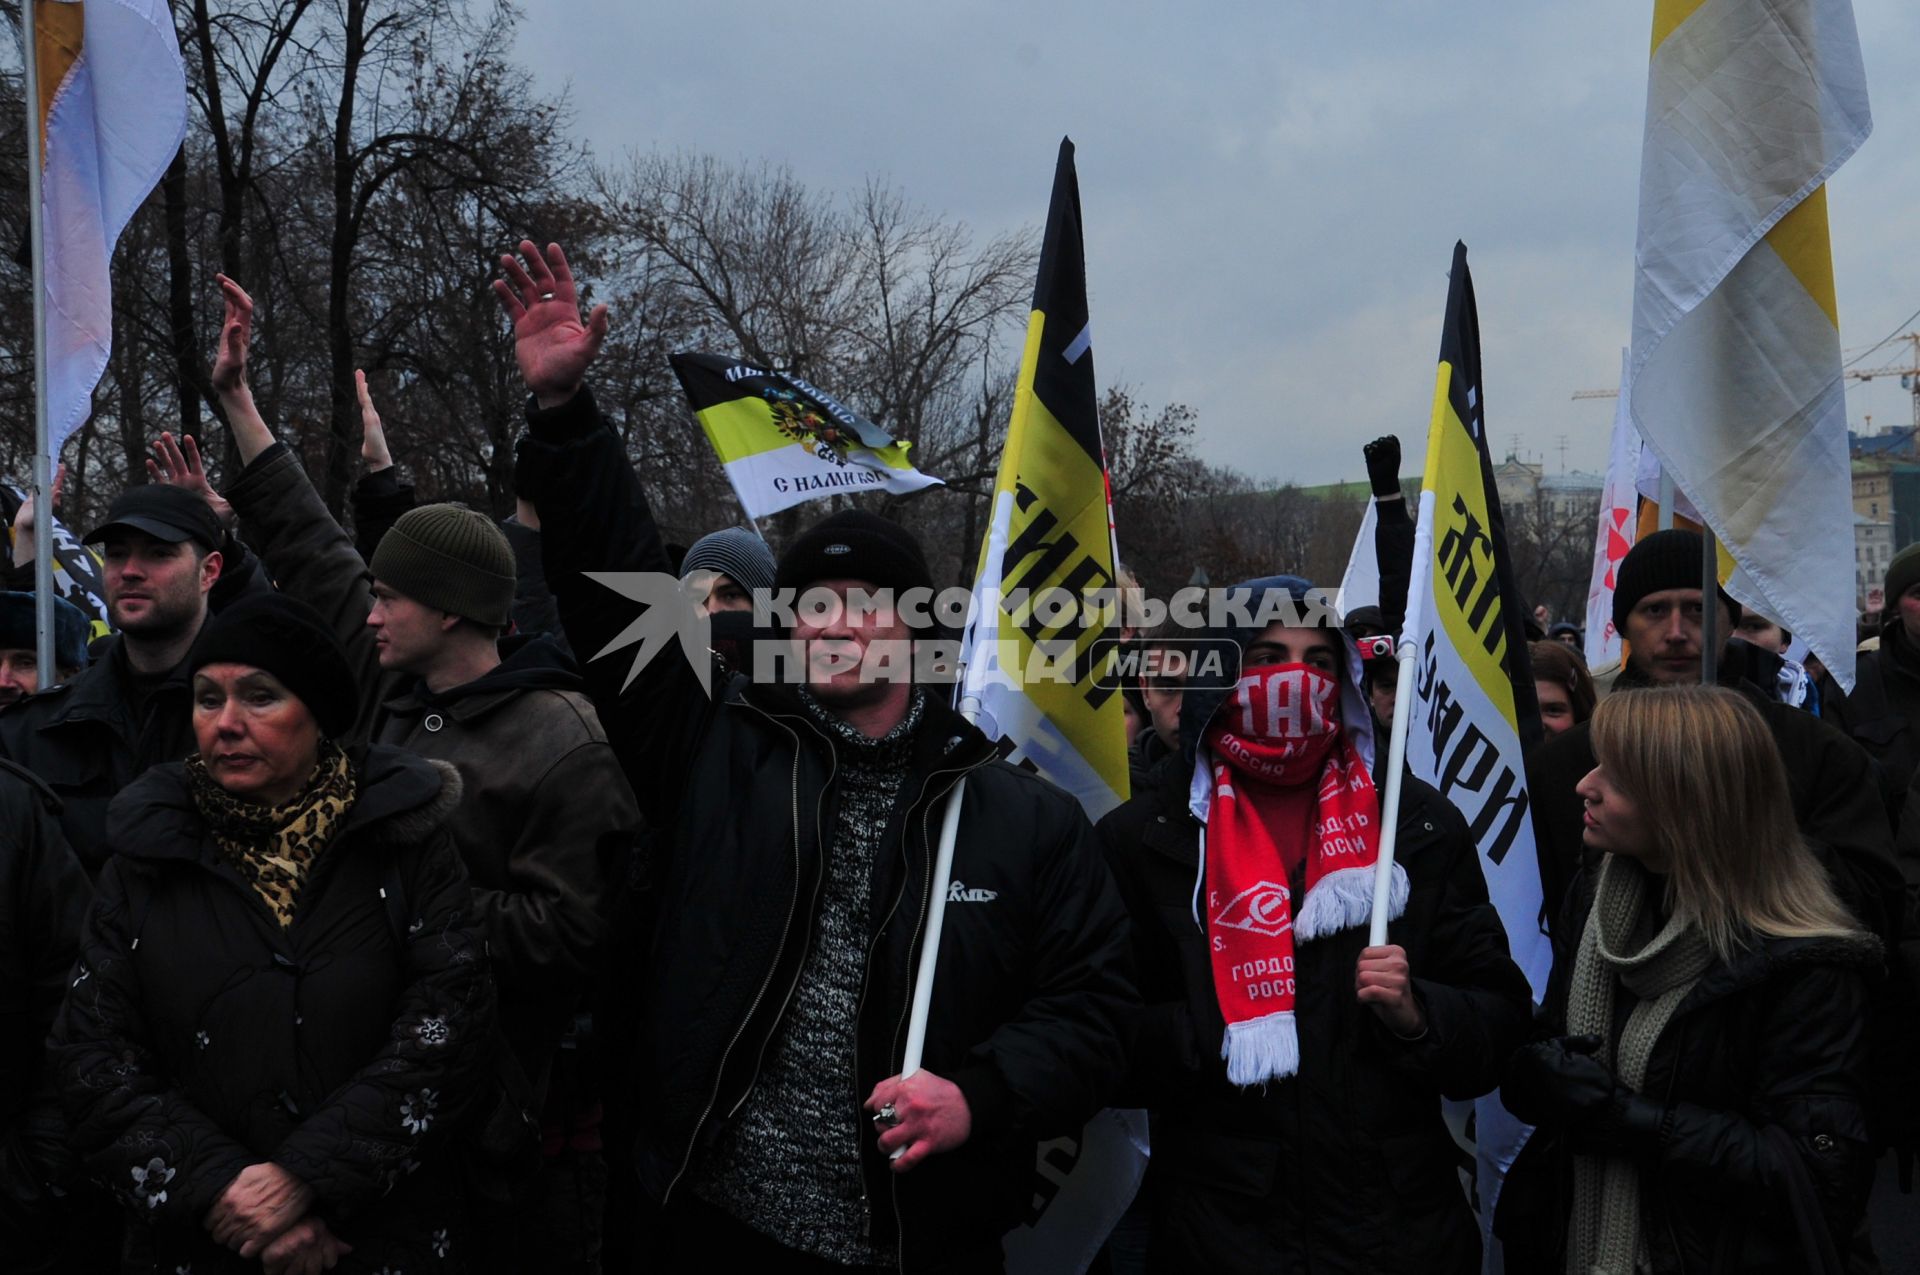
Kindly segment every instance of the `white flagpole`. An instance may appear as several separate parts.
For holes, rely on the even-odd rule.
[[[34,502],[36,653],[42,688],[52,685],[57,673],[54,662],[52,452],[47,415],[47,377],[45,339],[44,229],[41,187],[43,155],[35,14],[36,0],[24,0],[21,4],[25,103],[27,115],[27,199],[29,215],[32,290],[35,446],[31,489]]]
[[[952,789],[943,814],[943,821],[931,877],[928,922],[917,969],[900,1078],[912,1077],[921,1067],[945,909],[951,878],[953,856],[966,788],[966,774],[962,774]],[[979,708],[978,699],[963,693],[959,711],[968,724],[974,724]],[[958,685],[965,687],[965,664],[956,669]],[[897,1159],[903,1148],[893,1154]]]
[[[1382,802],[1380,844],[1376,862],[1369,945],[1377,948],[1387,942],[1392,878],[1409,727],[1414,699],[1420,631],[1428,606],[1432,570],[1434,498],[1431,488],[1423,484],[1416,527],[1406,612],[1395,655],[1398,662],[1396,699],[1390,731],[1385,796]]]

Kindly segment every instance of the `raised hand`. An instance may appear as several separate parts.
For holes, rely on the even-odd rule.
[[[607,306],[599,304],[582,324],[575,282],[560,245],[548,244],[544,257],[530,240],[523,240],[518,248],[525,264],[511,255],[502,255],[501,264],[505,277],[492,285],[503,309],[513,323],[517,360],[525,383],[542,408],[556,406],[570,399],[578,390],[587,369],[597,355],[608,331]]]
[[[371,396],[366,375],[363,370],[355,369],[356,390],[360,406],[363,433],[361,455],[367,474],[376,473],[392,467],[393,462],[382,422]]]
[[[223,274],[216,274],[223,300],[223,316],[220,336],[210,379],[215,390],[223,396],[230,395],[247,388],[247,363],[254,303],[238,283]]]
[[[177,442],[171,432],[164,432],[153,445],[154,457],[145,460],[150,481],[182,487],[201,496],[220,519],[223,526],[230,529],[237,518],[231,506],[213,487],[206,475],[205,468],[194,437],[184,434]]]
[[[29,490],[16,512],[13,522],[13,535],[11,553],[13,565],[20,567],[32,562],[36,556],[35,495]],[[51,503],[57,518],[59,512],[67,467],[62,463],[56,468],[51,485]]]

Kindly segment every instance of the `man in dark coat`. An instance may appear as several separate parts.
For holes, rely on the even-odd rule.
[[[1857,655],[1855,689],[1834,706],[1832,719],[1879,762],[1887,786],[1898,795],[1896,815],[1920,763],[1920,544],[1905,548],[1889,562],[1884,582],[1886,603],[1878,648]]]
[[[1203,826],[1194,809],[1194,763],[1223,702],[1223,692],[1189,687],[1182,715],[1183,764],[1101,821],[1098,831],[1133,920],[1135,963],[1145,1005],[1135,1025],[1132,1076],[1122,1102],[1149,1107],[1154,1151],[1147,1190],[1154,1217],[1151,1268],[1164,1271],[1469,1272],[1480,1269],[1479,1232],[1456,1173],[1461,1158],[1441,1117],[1440,1098],[1472,1099],[1493,1089],[1506,1058],[1526,1035],[1531,997],[1487,894],[1474,844],[1460,815],[1431,788],[1405,775],[1395,857],[1407,875],[1404,911],[1389,926],[1388,947],[1368,949],[1365,921],[1296,944],[1298,1073],[1264,1084],[1234,1084],[1221,1057],[1225,1024],[1208,933],[1194,913]],[[1324,628],[1282,626],[1233,633],[1249,662],[1303,661],[1339,676],[1343,730],[1371,746],[1372,719],[1357,690],[1359,659],[1353,643],[1329,622]],[[1298,599],[1307,589],[1298,578],[1278,577],[1244,584],[1257,607],[1276,595]],[[1379,990],[1381,970],[1397,971],[1406,1018]],[[1292,900],[1307,896],[1304,857],[1288,876]],[[1282,859],[1307,830],[1274,828]]]
[[[1036,1140],[1075,1129],[1104,1104],[1122,1069],[1121,1018],[1131,1002],[1123,911],[1076,802],[1052,785],[998,760],[994,744],[929,690],[897,678],[862,679],[865,656],[912,635],[895,607],[860,615],[844,604],[850,590],[924,588],[932,582],[917,540],[888,519],[853,511],[828,518],[795,540],[780,561],[780,588],[816,587],[840,603],[792,623],[800,676],[789,682],[718,676],[701,645],[657,650],[640,668],[626,649],[586,667],[604,721],[660,841],[652,959],[641,981],[645,1039],[632,1084],[650,1100],[638,1153],[643,1184],[665,1206],[659,1258],[666,1268],[1001,1270],[1001,1237],[1029,1208]],[[671,629],[691,617],[636,476],[581,380],[605,331],[604,307],[585,324],[563,255],[526,244],[497,289],[515,326],[518,359],[534,400],[516,484],[538,507],[549,579],[575,650],[596,652],[655,617],[582,572],[622,572],[628,587],[661,586]],[[914,977],[930,914],[928,883],[946,804],[966,778],[921,1071],[901,1076]],[[813,657],[852,656],[854,668]]]
[[[57,829],[58,799],[39,781],[15,765],[0,760],[0,1253],[7,1254],[8,1269],[24,1272],[55,1269],[55,1203],[47,1184],[63,1175],[65,1131],[54,1092],[43,1076],[44,1041],[67,987],[91,890],[87,877]]]
[[[104,861],[106,812],[108,802],[150,764],[181,759],[192,750],[186,661],[209,616],[209,595],[223,574],[223,527],[202,498],[173,486],[132,487],[115,499],[104,522],[84,538],[103,547],[103,579],[110,618],[119,635],[94,665],[72,680],[40,691],[0,714],[0,753],[34,773],[62,798],[62,831],[91,876]]]

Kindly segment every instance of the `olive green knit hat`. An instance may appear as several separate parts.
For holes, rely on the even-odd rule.
[[[500,528],[483,513],[450,504],[433,504],[413,508],[397,520],[380,541],[369,564],[374,580],[423,605],[497,628],[509,627],[516,582],[516,564],[511,546]]]

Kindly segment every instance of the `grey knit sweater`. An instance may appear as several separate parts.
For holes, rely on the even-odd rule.
[[[908,771],[912,740],[923,718],[924,694],[916,689],[908,716],[885,737],[869,739],[801,692],[811,714],[834,740],[839,808],[826,849],[819,911],[794,995],[766,1051],[763,1067],[746,1103],[693,1172],[696,1193],[788,1247],[848,1265],[888,1264],[894,1256],[869,1240],[871,1212],[860,1164],[861,1140],[875,1136],[854,1083],[854,1034],[870,930],[872,869]]]

